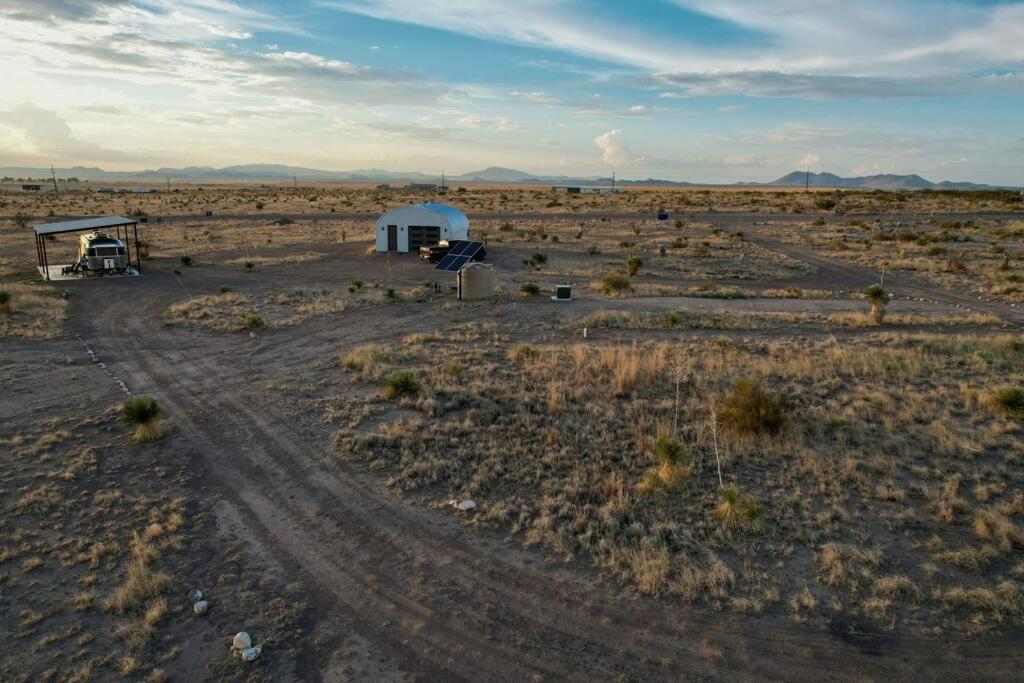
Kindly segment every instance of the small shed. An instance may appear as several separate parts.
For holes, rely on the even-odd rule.
[[[466,215],[456,207],[445,204],[427,203],[398,208],[387,212],[378,219],[376,233],[376,251],[381,252],[401,252],[418,251],[420,247],[437,245],[440,241],[469,240],[469,221]]]
[[[21,189],[27,192],[36,192],[41,191],[43,185],[37,184],[22,184]]]

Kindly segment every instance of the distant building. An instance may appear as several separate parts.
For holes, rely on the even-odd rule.
[[[391,189],[391,186],[388,184],[380,184],[375,187],[379,191],[387,191]]]
[[[564,190],[568,193],[573,194],[611,194],[619,191],[617,187],[605,186],[564,185],[563,185],[554,185],[551,189],[560,190]]]
[[[131,191],[134,193],[154,193],[158,191],[153,188],[134,187]]]
[[[422,191],[434,191],[438,190],[438,185],[435,183],[411,183],[406,187],[411,190]]]
[[[36,192],[41,191],[43,185],[37,184],[22,184],[21,189],[24,191],[29,191]]]

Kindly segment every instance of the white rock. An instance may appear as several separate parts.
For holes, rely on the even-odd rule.
[[[241,657],[243,662],[253,661],[259,657],[262,651],[262,645],[256,645],[246,649],[241,652]]]
[[[239,632],[234,637],[232,647],[235,650],[245,650],[251,647],[252,643],[250,635],[246,632]]]
[[[194,614],[198,616],[202,616],[208,611],[209,605],[208,601],[204,600],[199,600],[194,603],[193,608]]]
[[[204,597],[203,591],[198,589],[194,589],[189,592],[189,599],[194,602],[202,601]]]
[[[476,505],[474,501],[470,500],[463,500],[459,501],[454,501],[453,504],[455,508],[461,511],[467,511],[475,509]]]

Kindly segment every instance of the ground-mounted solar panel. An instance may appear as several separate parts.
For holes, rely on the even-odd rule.
[[[450,248],[447,254],[438,264],[434,270],[450,272],[456,272],[472,259],[483,247],[483,243],[479,242],[459,240],[450,243]]]

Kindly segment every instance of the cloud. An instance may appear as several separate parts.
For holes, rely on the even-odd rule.
[[[106,149],[99,145],[76,138],[67,123],[53,111],[40,108],[29,102],[25,102],[5,111],[0,109],[0,125],[18,131],[32,147],[32,152],[38,157],[54,157],[58,159],[73,159],[97,162],[126,160],[133,157],[121,151]]]
[[[808,154],[802,158],[798,164],[798,168],[805,170],[814,170],[820,168],[821,158],[818,154]]]
[[[602,152],[602,158],[604,162],[614,164],[630,164],[643,161],[644,157],[634,154],[630,148],[625,138],[625,132],[621,129],[614,129],[596,137],[594,142]]]
[[[684,89],[661,95],[665,97],[735,94],[760,97],[841,98],[883,98],[928,97],[962,93],[965,87],[982,89],[994,86],[985,76],[994,68],[1016,72],[1024,67],[1024,5],[989,6],[939,0],[862,0],[856,3],[821,0],[810,6],[798,0],[672,0],[681,7],[747,30],[756,39],[744,41],[726,40],[711,44],[687,35],[685,25],[670,38],[639,26],[597,18],[581,0],[522,0],[513,4],[500,0],[329,0],[326,5],[345,11],[498,41],[546,48],[644,70]]]

